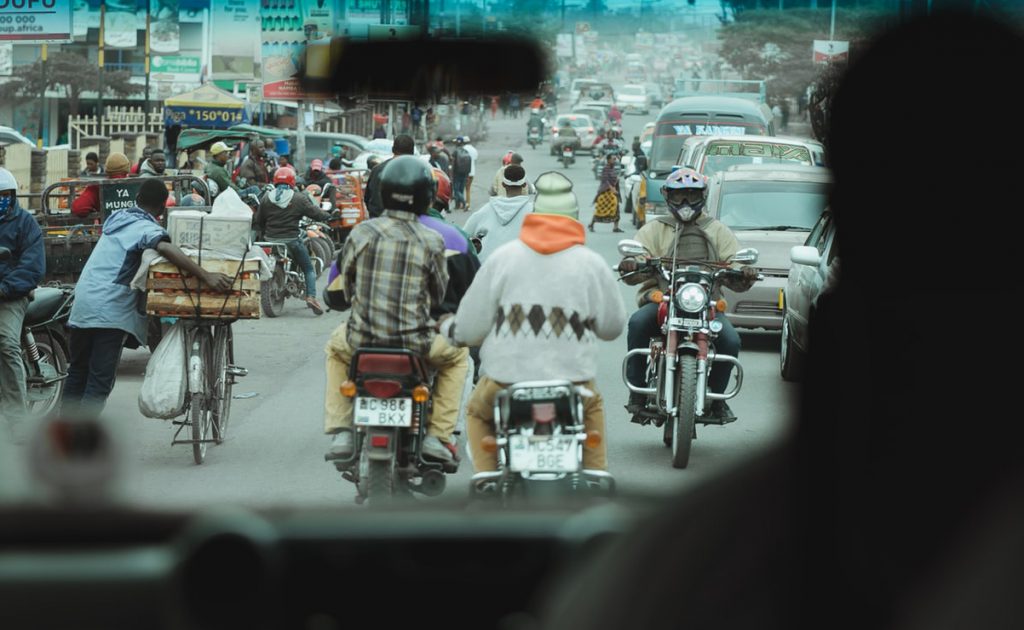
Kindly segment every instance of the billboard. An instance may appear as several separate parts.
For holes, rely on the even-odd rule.
[[[307,0],[293,3],[265,3],[262,13],[262,59],[263,98],[268,99],[280,99],[293,100],[328,96],[304,93],[299,77],[301,69],[305,67],[308,74],[314,76],[326,76],[330,65],[330,44],[334,21],[334,4],[319,0]]]
[[[211,50],[211,77],[218,80],[255,79],[260,57],[260,0],[218,0],[211,3],[211,32],[219,35],[212,37]]]
[[[72,8],[73,0],[0,0],[0,41],[11,41],[24,43],[45,42],[68,42],[72,40]]]
[[[849,53],[849,42],[845,41],[814,40],[813,45],[813,59],[814,63],[827,63],[841,61],[847,61]]]
[[[180,36],[178,0],[151,0],[150,17],[150,48],[153,53],[168,54],[178,53],[180,47]]]

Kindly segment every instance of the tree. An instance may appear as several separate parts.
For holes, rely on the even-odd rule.
[[[46,64],[45,76],[46,90],[63,91],[66,96],[70,115],[78,115],[82,93],[86,91],[95,91],[100,83],[100,69],[81,55],[68,51],[62,51],[50,56]],[[33,64],[15,68],[9,81],[0,86],[0,100],[17,104],[39,98],[44,88],[42,60],[38,60]],[[130,73],[126,71],[115,71],[103,70],[104,94],[111,94],[116,97],[123,97],[142,91],[143,87],[130,82]]]
[[[783,11],[775,10],[745,10],[737,13],[734,21],[724,24],[719,31],[723,58],[745,78],[766,80],[769,98],[797,97],[814,81],[821,68],[813,63],[812,54],[813,40],[828,39],[830,10],[787,9]],[[850,42],[852,48],[865,39],[889,18],[882,12],[845,10],[837,13],[835,39]]]

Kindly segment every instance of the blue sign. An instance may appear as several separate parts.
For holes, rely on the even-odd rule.
[[[226,129],[235,125],[249,123],[250,119],[248,112],[243,108],[230,108],[183,106],[164,106],[165,125],[179,125],[186,128],[217,129]]]

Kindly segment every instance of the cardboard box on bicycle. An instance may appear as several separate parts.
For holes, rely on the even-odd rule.
[[[218,254],[222,256],[240,256],[249,250],[251,233],[251,210],[248,216],[226,216],[191,210],[174,210],[168,213],[168,231],[172,243],[182,249],[203,250],[205,259],[208,252],[213,257]]]
[[[150,265],[147,280],[147,313],[160,316],[192,318],[198,316],[204,318],[255,319],[260,317],[260,261],[253,259],[243,261],[209,257],[205,251],[201,263],[202,268],[212,272],[222,273],[236,279],[231,291],[224,293],[215,292],[204,286],[201,291],[197,291],[200,285],[197,277],[183,276],[178,268],[170,262],[161,262]],[[198,256],[189,256],[199,264]]]

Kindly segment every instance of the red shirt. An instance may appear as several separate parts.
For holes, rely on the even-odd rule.
[[[86,217],[92,212],[99,210],[99,193],[97,185],[91,185],[86,187],[84,191],[74,199],[71,206],[71,210],[74,215],[80,217]],[[108,175],[107,179],[115,179],[126,178],[128,174],[117,174],[113,175]]]

